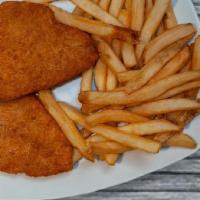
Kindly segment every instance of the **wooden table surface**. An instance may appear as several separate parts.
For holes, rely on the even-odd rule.
[[[161,170],[124,184],[86,195],[69,198],[65,198],[61,200],[125,200],[174,200],[200,200],[200,151],[193,155],[169,167],[165,168]],[[193,0],[194,4],[200,17],[200,0]]]

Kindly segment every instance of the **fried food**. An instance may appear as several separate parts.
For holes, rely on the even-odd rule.
[[[82,73],[84,71],[93,66],[98,58],[98,54],[90,35],[79,30],[62,24],[57,22],[52,11],[45,5],[22,2],[7,2],[0,5],[0,88],[0,100],[9,100],[44,89],[51,88]]]
[[[20,99],[4,103],[0,103],[0,171],[16,174],[19,173],[24,173],[28,175],[36,177],[41,176],[48,176],[71,170],[72,166],[72,148],[69,142],[53,118],[48,113],[36,97],[32,96],[28,96]]]

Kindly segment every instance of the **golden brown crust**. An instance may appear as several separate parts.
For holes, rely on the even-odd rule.
[[[98,54],[93,41],[89,35],[77,29],[61,24],[57,22],[52,11],[46,5],[23,2],[6,2],[0,5],[0,100],[7,100],[14,99],[27,94],[39,91],[39,90],[51,88],[78,75],[95,64],[98,57]]]
[[[0,171],[11,173],[25,173],[31,176],[49,176],[70,170],[72,167],[72,148],[69,142],[53,118],[48,113],[36,97],[32,96],[28,96],[21,99],[0,104]]]

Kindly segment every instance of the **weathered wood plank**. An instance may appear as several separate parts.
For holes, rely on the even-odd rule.
[[[77,197],[67,198],[67,200],[175,200],[196,200],[200,199],[200,193],[190,192],[191,193],[183,192],[137,192],[119,193],[112,193],[102,192],[98,192],[90,195],[79,196]]]

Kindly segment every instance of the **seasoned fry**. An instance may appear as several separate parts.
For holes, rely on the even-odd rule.
[[[112,166],[114,166],[115,165],[117,160],[118,160],[119,156],[118,154],[105,154],[105,159],[106,163]]]
[[[186,37],[188,37],[192,38],[196,32],[196,31],[195,27],[191,24],[180,24],[182,25],[178,25],[164,32],[160,35],[155,38],[149,42],[145,49],[144,58],[146,64],[149,60],[150,60],[158,53],[163,49],[177,41]]]
[[[185,39],[183,39],[173,44],[159,53],[153,58],[141,69],[139,73],[138,73],[128,82],[124,88],[124,91],[128,93],[131,93],[136,90],[140,88],[144,85],[161,70],[166,63],[171,59],[180,51],[182,47],[185,43],[186,42]]]
[[[110,66],[110,68],[113,72],[117,73],[121,72],[126,71],[126,69],[122,62],[120,60],[115,54],[108,44],[103,40],[98,37],[93,37],[97,42],[98,49],[101,55],[102,60],[106,63],[109,68]]]
[[[162,21],[156,33],[156,36],[158,36],[164,32],[165,30],[164,26],[163,21]]]
[[[100,0],[99,5],[101,8],[107,11],[109,8],[111,0]]]
[[[119,39],[133,44],[134,43],[136,42],[136,33],[135,33],[132,31],[125,29],[113,26],[109,24],[103,23],[103,22],[91,19],[89,19],[79,16],[72,14],[66,11],[56,7],[52,5],[49,5],[49,6],[54,13],[55,16],[58,21],[64,24],[74,27],[92,34],[98,35],[102,37],[107,37]]]
[[[165,132],[163,133],[159,133],[155,134],[154,138],[153,136],[153,140],[154,140],[163,144],[163,146],[165,146],[165,142],[171,137],[175,134],[177,133],[175,132]]]
[[[60,106],[67,115],[68,117],[69,115],[69,118],[78,124],[84,127],[88,127],[87,123],[86,122],[86,118],[87,116],[82,113],[74,107],[64,102],[59,102],[59,104]]]
[[[188,135],[184,134],[179,134],[181,133],[177,134],[176,134],[168,139],[165,144],[166,146],[181,147],[185,148],[194,149],[198,146],[197,145],[196,141],[194,141],[194,139]]]
[[[131,113],[130,111],[122,110],[111,110],[107,109],[100,112],[98,112],[88,116],[86,119],[87,123],[91,125],[89,126],[94,126],[98,124],[101,124],[111,122],[125,122],[129,123],[140,122],[144,122],[149,120],[149,119],[136,114]]]
[[[56,121],[62,130],[73,146],[77,148],[83,156],[92,161],[93,161],[93,157],[92,152],[90,148],[84,139],[81,135],[73,122],[65,113],[56,101],[50,91],[46,90],[39,92],[39,97],[41,101],[44,105],[45,107],[48,111],[53,117]]]
[[[108,68],[107,71],[107,78],[106,87],[106,91],[110,91],[115,89],[117,87],[117,83],[118,84],[116,75],[112,72],[112,70]]]
[[[121,58],[121,41],[116,39],[115,38],[112,42],[112,48],[115,54],[120,58]]]
[[[119,154],[135,149],[133,148],[127,147],[115,142],[109,141],[104,141],[106,142],[90,143],[90,144],[94,153],[97,154]]]
[[[96,4],[93,2],[89,0],[71,0],[72,2],[83,10],[87,13],[88,13],[97,19],[98,19],[104,22],[105,23],[111,24],[117,26],[124,27],[122,23],[116,18],[111,15]]]
[[[192,60],[192,70],[200,70],[200,36],[198,36],[195,41],[193,53]]]
[[[82,157],[82,156],[78,149],[74,148],[73,151],[73,157],[72,158],[73,164],[76,164]]]
[[[170,2],[170,3],[165,16],[164,21],[165,28],[168,29],[175,27],[177,24],[177,20],[173,9],[172,2]]]
[[[112,127],[105,125],[98,125],[98,126],[91,128],[92,132],[103,136],[111,140],[118,142],[123,145],[133,148],[137,148],[145,151],[153,153],[157,153],[160,149],[160,143],[156,142],[153,141],[136,135],[130,134],[125,133],[114,127]],[[120,152],[112,152],[113,153],[122,153]],[[110,152],[108,152],[108,153],[112,153]]]
[[[170,0],[163,0],[161,1],[155,1],[155,3],[150,13],[147,18],[141,31],[140,38],[139,37],[140,42],[136,47],[136,56],[138,60],[140,60],[143,53],[145,47],[151,39],[152,37],[156,32],[161,22],[163,17],[165,14],[169,4]]]
[[[81,129],[80,133],[81,131],[83,138],[87,138],[92,135],[92,131],[91,133],[88,129],[85,128]]]
[[[126,82],[130,80],[135,77],[137,73],[140,73],[140,70],[130,70],[132,71],[121,72],[117,74],[118,80],[118,81],[122,83],[125,82]]]
[[[173,88],[165,93],[159,97],[157,98],[160,99],[164,99],[172,97],[178,94],[180,94],[187,91],[192,91],[190,90],[200,88],[200,81],[192,81],[194,82],[190,82],[182,85],[178,87]],[[196,97],[196,92],[195,95]]]
[[[148,116],[161,114],[168,113],[176,111],[193,110],[198,109],[200,108],[200,104],[196,102],[198,101],[187,99],[182,98],[178,99],[168,99],[156,101],[154,102],[146,103],[140,106],[131,108],[131,111],[137,114],[143,115],[144,116]]]
[[[110,5],[109,12],[109,13],[115,17],[118,17],[121,10],[124,4],[125,0],[121,0],[115,1],[117,0],[112,0]]]
[[[125,132],[128,133],[142,136],[147,135],[149,135],[157,133],[166,132],[174,131],[178,131],[181,129],[178,126],[166,120],[153,120],[151,121],[143,122],[139,123],[135,123],[121,127],[119,127],[120,130]]]
[[[123,92],[82,92],[79,96],[79,100],[84,103],[88,103],[90,104],[102,106],[111,105],[135,105],[140,104],[147,101],[152,100],[158,97],[164,93],[172,88],[177,87],[183,84],[200,78],[200,72],[194,71],[189,71],[183,73],[177,74],[161,80],[157,82],[150,85],[145,86],[139,90],[135,92],[130,95],[128,95]]]
[[[84,13],[84,11],[78,7],[76,6],[72,13],[76,15],[82,16]]]
[[[121,52],[123,61],[126,67],[129,68],[134,67],[137,63],[135,53],[134,46],[126,42],[122,42],[122,47]]]
[[[130,9],[132,4],[132,0],[126,0],[125,3],[125,7],[126,9]]]
[[[92,87],[92,80],[93,72],[93,68],[91,68],[89,69],[82,74],[81,85],[81,91],[91,91]]]
[[[128,28],[130,25],[130,14],[128,10],[124,9],[123,8],[120,12],[119,17],[118,18],[121,23],[126,27]]]
[[[145,0],[134,0],[132,1],[132,5],[131,9],[132,8],[131,12],[132,16],[131,21],[131,28],[136,31],[141,31],[144,21],[144,17],[145,5]]]
[[[108,140],[108,139],[100,135],[95,134],[93,135],[92,135],[86,140],[92,143],[96,143],[109,141]]]
[[[94,78],[96,87],[98,91],[105,91],[106,89],[107,72],[107,67],[104,62],[101,61],[101,59],[99,59],[94,69]]]
[[[181,51],[172,59],[153,77],[150,82],[151,83],[152,83],[165,78],[178,72],[184,67],[189,60],[190,56],[190,51],[188,47],[186,47]]]
[[[145,9],[145,16],[146,20],[147,18],[150,13],[152,9],[154,4],[153,1],[154,0],[146,0]]]
[[[105,106],[99,105],[99,106],[91,104],[82,104],[81,111],[86,114],[92,113],[99,110],[103,108]]]

